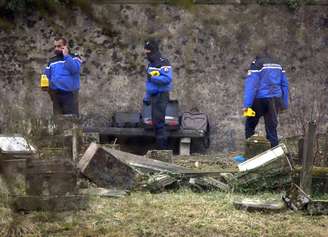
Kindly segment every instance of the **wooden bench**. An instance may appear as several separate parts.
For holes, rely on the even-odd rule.
[[[93,137],[94,141],[100,143],[100,135],[105,135],[119,138],[140,137],[155,137],[153,130],[147,130],[143,128],[122,128],[112,127],[100,128],[102,127],[96,128],[91,128],[85,127],[87,128],[83,128],[83,133]],[[197,138],[203,138],[207,135],[205,131],[201,130],[185,130],[179,129],[181,130],[168,131],[169,138],[175,138],[179,139],[179,150],[181,155],[190,155],[190,148],[191,140]]]

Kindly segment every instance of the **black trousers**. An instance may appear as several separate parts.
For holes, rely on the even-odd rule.
[[[79,102],[78,97],[79,93],[78,91],[70,92],[55,90],[54,90],[49,91],[49,92],[53,105],[53,111],[54,115],[63,114],[70,114],[79,115]]]
[[[169,101],[169,95],[168,91],[163,93],[158,93],[154,95],[151,96],[151,104],[152,116],[152,120],[154,127],[156,139],[156,142],[159,149],[168,149],[168,137],[165,126],[165,118],[166,108]]]
[[[264,118],[266,134],[266,138],[270,141],[272,148],[278,145],[277,127],[278,123],[277,117],[279,110],[281,107],[281,98],[262,98],[260,99],[255,99],[253,104],[251,108],[255,111],[256,115],[255,117],[248,117],[246,120],[245,129],[245,133],[246,139],[250,137],[255,134],[255,129],[260,119],[263,115]]]

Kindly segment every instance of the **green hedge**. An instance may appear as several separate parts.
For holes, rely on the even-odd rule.
[[[36,11],[57,12],[63,8],[67,8],[78,7],[86,11],[89,9],[92,2],[91,0],[4,0],[0,1],[0,10],[3,12],[14,15],[22,13],[27,13],[31,11]]]

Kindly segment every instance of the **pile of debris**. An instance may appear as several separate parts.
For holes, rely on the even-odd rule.
[[[267,190],[272,190],[287,191],[284,199],[274,202],[263,202],[259,200],[240,200],[234,201],[235,208],[243,208],[249,210],[270,210],[274,211],[286,209],[287,206],[294,206],[295,198],[292,194],[294,185],[293,180],[296,173],[288,153],[287,147],[283,144],[268,150],[238,165],[239,171],[227,172],[227,170],[209,171],[200,171],[170,163],[172,154],[172,151],[151,151],[145,156],[140,156],[106,147],[106,145],[101,145],[92,143],[78,163],[78,168],[83,175],[98,186],[111,190],[115,190],[123,192],[128,192],[134,190],[143,190],[153,192],[159,192],[167,190],[175,190],[181,187],[188,187],[197,192],[209,191],[216,190],[226,192],[243,192],[252,193]],[[326,203],[308,198],[303,203],[302,207],[297,210],[307,210],[311,214],[326,214]],[[157,158],[152,159],[148,157]],[[161,160],[170,161],[165,162]]]
[[[167,189],[185,186],[190,186],[193,190],[200,191],[218,190],[223,191],[247,191],[251,190],[259,191],[264,188],[269,189],[273,189],[282,188],[286,185],[290,184],[292,180],[291,174],[293,169],[286,154],[287,150],[283,144],[239,165],[240,172],[234,173],[228,173],[227,170],[205,172],[183,167],[171,163],[158,160],[164,158],[169,161],[172,154],[168,151],[151,151],[145,156],[140,156],[106,147],[95,143],[92,143],[78,163],[78,167],[81,173],[97,185],[101,187],[113,189],[146,190],[154,192],[162,191]],[[148,158],[149,156],[157,158],[156,160]]]
[[[205,171],[188,168],[175,164],[172,151],[150,151],[144,156],[137,155],[115,149],[111,146],[91,143],[79,160],[77,154],[77,138],[72,131],[70,135],[72,141],[67,145],[71,147],[69,157],[53,157],[49,159],[36,158],[35,149],[27,144],[23,138],[16,138],[12,141],[10,137],[0,137],[0,172],[4,177],[15,181],[18,171],[11,172],[8,167],[11,163],[22,165],[23,186],[21,193],[10,192],[15,198],[14,206],[16,210],[67,210],[87,207],[87,197],[91,195],[106,197],[121,197],[132,191],[139,190],[157,193],[168,190],[174,190],[184,187],[190,188],[194,191],[199,192],[218,190],[224,192],[241,192],[254,193],[259,191],[278,190],[286,193],[281,200],[272,202],[263,202],[259,200],[235,200],[234,205],[238,208],[249,210],[266,210],[273,211],[282,210],[288,207],[294,210],[304,210],[311,214],[327,214],[328,206],[327,201],[314,200],[300,188],[294,184],[297,180],[299,169],[294,167],[287,147],[283,143],[273,148],[267,150],[267,143],[259,138],[247,141],[255,144],[257,149],[254,153],[251,149],[251,145],[247,147],[247,154],[253,157],[238,165],[238,169],[233,170],[223,169]],[[97,186],[93,188],[87,185],[88,189],[81,192],[78,182],[82,176]],[[315,169],[303,167],[302,170],[311,173]],[[18,139],[26,145],[17,148]],[[314,162],[310,160],[303,163],[309,164]],[[304,171],[300,177],[304,179]],[[10,188],[16,186],[9,184]]]

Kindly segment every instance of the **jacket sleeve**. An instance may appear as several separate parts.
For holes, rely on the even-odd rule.
[[[160,74],[159,76],[154,76],[150,78],[151,82],[152,82],[159,85],[166,85],[170,83],[171,83],[172,79],[172,70],[171,66],[164,66],[159,70]]]
[[[255,97],[258,89],[260,80],[259,77],[259,72],[255,72],[251,70],[252,71],[249,71],[248,75],[245,80],[244,87],[244,108],[248,108],[252,106]]]
[[[289,91],[289,85],[287,77],[284,71],[282,73],[281,85],[282,93],[282,103],[283,109],[288,109],[288,105]]]
[[[44,68],[43,73],[47,76],[50,81],[51,79],[51,74],[50,67],[48,64],[48,66]]]
[[[143,101],[148,102],[150,102],[150,98],[151,100],[150,96],[151,97],[149,93],[146,91],[144,95]]]
[[[69,55],[65,55],[67,56],[64,56],[64,61],[65,61],[64,65],[67,70],[71,72],[71,74],[76,74],[80,72],[81,60],[77,57],[71,58],[73,57]]]

